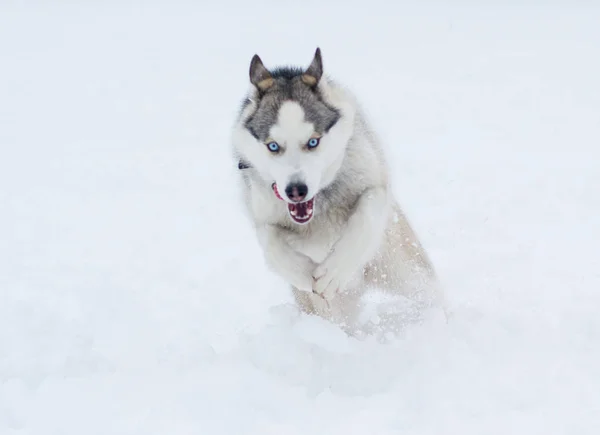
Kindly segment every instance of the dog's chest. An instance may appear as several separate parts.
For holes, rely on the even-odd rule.
[[[289,215],[286,203],[276,198],[272,191],[255,187],[252,192],[251,199],[252,213],[255,221],[278,226],[280,230],[279,234],[292,249],[309,257],[316,263],[320,263],[327,257],[333,246],[340,237],[345,226],[349,215],[348,207],[338,206],[333,207],[330,203],[322,204],[316,215],[308,225],[300,225],[293,223]],[[317,207],[319,207],[321,198],[317,198]]]
[[[341,231],[339,228],[320,226],[312,226],[310,230],[298,231],[287,231],[284,237],[292,249],[305,255],[312,259],[316,263],[320,263],[327,257],[333,246],[337,241],[341,235]]]
[[[336,207],[335,208],[327,207],[327,210],[322,210],[307,226],[298,226],[296,225],[288,226],[284,233],[285,240],[290,246],[294,250],[308,256],[316,263],[321,263],[329,254],[332,248],[342,235],[347,223],[349,213],[346,208]]]

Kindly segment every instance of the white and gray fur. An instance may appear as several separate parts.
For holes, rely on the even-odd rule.
[[[360,296],[370,287],[391,291],[407,296],[428,306],[442,302],[433,266],[391,191],[388,166],[378,139],[368,124],[355,98],[350,92],[323,75],[321,52],[318,48],[308,69],[292,68],[266,69],[257,54],[253,57],[250,67],[250,90],[241,108],[232,136],[234,155],[239,164],[243,195],[269,268],[291,285],[296,299],[302,309],[337,322],[352,324]],[[285,202],[275,196],[271,186],[275,182],[279,187],[299,179],[309,187],[309,196],[315,200],[315,216],[304,226],[290,220]],[[274,136],[284,143],[285,151],[275,156],[264,144]],[[316,149],[307,150],[303,144],[312,135],[320,136],[321,142]]]

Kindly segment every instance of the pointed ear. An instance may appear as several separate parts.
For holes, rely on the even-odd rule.
[[[256,53],[252,59],[249,70],[250,82],[259,89],[259,90],[263,92],[270,88],[273,85],[274,81],[269,71],[265,67],[260,58]]]
[[[307,69],[302,76],[302,81],[309,86],[313,87],[317,85],[321,78],[323,73],[323,69],[321,53],[320,48],[317,48],[313,59],[310,65]]]

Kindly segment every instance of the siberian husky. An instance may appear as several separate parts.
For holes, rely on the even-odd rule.
[[[356,322],[360,297],[370,288],[394,292],[426,306],[441,305],[442,299],[434,268],[424,249],[391,191],[388,168],[383,150],[377,137],[370,127],[355,97],[346,89],[324,75],[321,51],[318,47],[308,68],[286,67],[267,69],[258,55],[254,55],[249,66],[249,90],[235,123],[232,136],[234,157],[242,180],[242,195],[269,268],[289,284],[301,309],[347,327]]]

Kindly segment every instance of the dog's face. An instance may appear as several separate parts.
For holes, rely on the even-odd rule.
[[[253,98],[244,110],[243,121],[243,131],[238,139],[238,147],[249,161],[267,183],[274,183],[274,190],[287,204],[290,216],[294,222],[301,224],[309,222],[315,211],[315,197],[321,189],[332,182],[342,162],[347,139],[336,128],[341,116],[340,111],[325,102],[319,89],[322,72],[321,50],[318,49],[308,70],[283,69],[268,71],[257,56],[253,57],[250,69],[250,80],[254,88]]]

